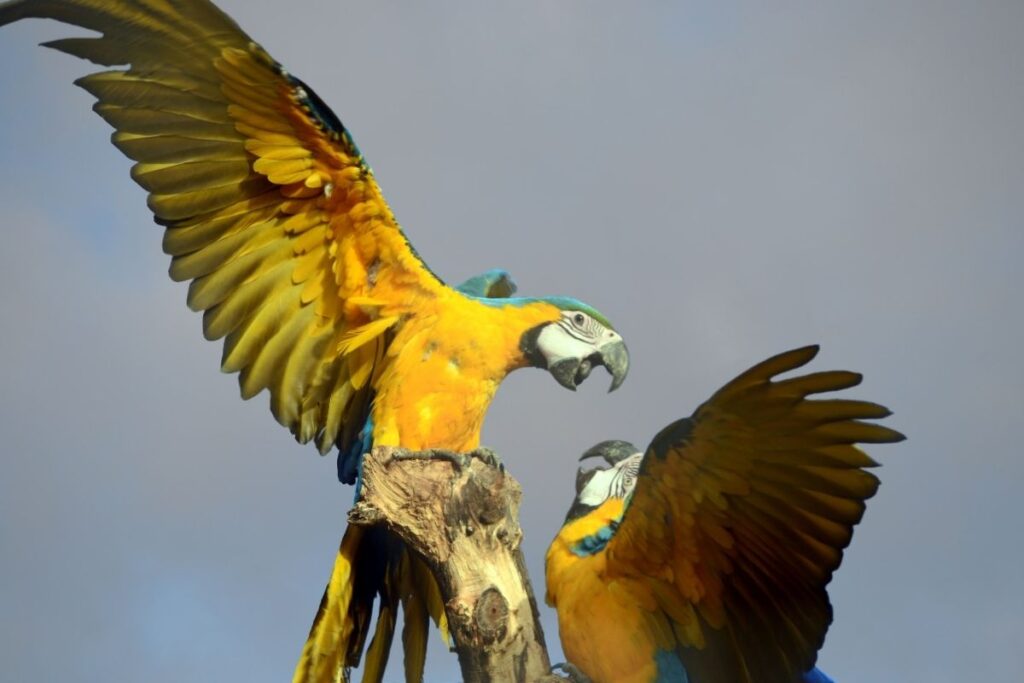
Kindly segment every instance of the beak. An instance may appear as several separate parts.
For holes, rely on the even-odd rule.
[[[641,452],[634,444],[620,440],[607,440],[599,443],[589,449],[582,454],[579,459],[580,462],[592,458],[603,458],[609,465],[613,466],[625,459]]]
[[[629,356],[627,348],[623,340],[619,339],[602,346],[598,354],[601,364],[605,366],[612,378],[609,392],[613,391],[620,387],[626,378],[629,368]]]
[[[613,391],[621,385],[627,376],[629,367],[629,353],[624,343],[620,338],[602,345],[595,353],[583,359],[573,358],[564,358],[552,364],[548,369],[559,384],[573,391],[589,376],[593,368],[598,365],[604,366],[612,377],[612,383],[608,392]]]

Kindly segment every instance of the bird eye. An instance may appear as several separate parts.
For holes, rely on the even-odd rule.
[[[576,313],[573,318],[574,323],[578,326],[582,326],[585,321],[585,316],[581,313]]]

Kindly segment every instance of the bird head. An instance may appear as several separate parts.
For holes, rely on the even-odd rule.
[[[548,298],[541,301],[557,307],[557,317],[528,329],[520,339],[520,348],[530,365],[548,370],[560,385],[574,391],[589,375],[595,366],[604,366],[613,379],[609,391],[617,389],[626,378],[629,367],[629,354],[622,337],[614,330],[610,322],[596,310],[574,299],[560,298]]]
[[[592,458],[601,458],[607,463],[607,467],[599,467],[588,470],[578,469],[576,479],[576,496],[566,518],[566,522],[577,518],[600,506],[610,498],[625,499],[631,494],[636,484],[643,453],[632,444],[624,441],[612,440],[602,442],[589,449],[580,457],[580,461]]]

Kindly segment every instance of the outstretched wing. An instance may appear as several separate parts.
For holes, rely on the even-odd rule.
[[[97,31],[101,37],[60,39],[46,45],[106,66],[127,67],[86,76],[76,82],[98,98],[94,109],[116,129],[112,142],[136,163],[131,175],[147,192],[156,221],[166,227],[164,250],[173,257],[169,274],[176,280],[190,280],[188,306],[204,312],[204,332],[208,339],[224,338],[223,370],[238,371],[244,399],[269,388],[273,415],[303,443],[314,438],[323,453],[337,443],[345,450],[364,422],[373,376],[395,326],[421,302],[449,291],[420,261],[400,230],[370,170],[343,125],[310,88],[286,71],[208,0],[17,0],[0,4],[0,26],[28,16],[51,18]]]
[[[655,437],[644,456],[638,481],[618,530],[606,548],[610,578],[644,584],[643,592],[654,595],[647,608],[663,612],[671,624],[672,635],[691,681],[796,681],[812,667],[832,617],[826,587],[879,481],[864,469],[877,464],[853,444],[902,441],[902,435],[888,428],[861,421],[890,415],[883,406],[856,400],[808,400],[808,395],[850,388],[860,382],[860,375],[842,371],[822,372],[773,382],[775,375],[803,366],[817,354],[817,346],[780,354],[750,369],[726,385],[690,417],[671,424]]]

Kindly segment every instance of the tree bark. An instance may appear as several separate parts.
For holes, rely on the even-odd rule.
[[[552,674],[535,600],[520,547],[522,532],[517,519],[522,488],[505,470],[474,457],[448,455],[449,459],[439,458],[435,452],[411,453],[403,449],[378,447],[364,457],[361,495],[349,517],[351,524],[383,525],[419,554],[432,570],[440,588],[465,683],[534,683],[565,680]]]

